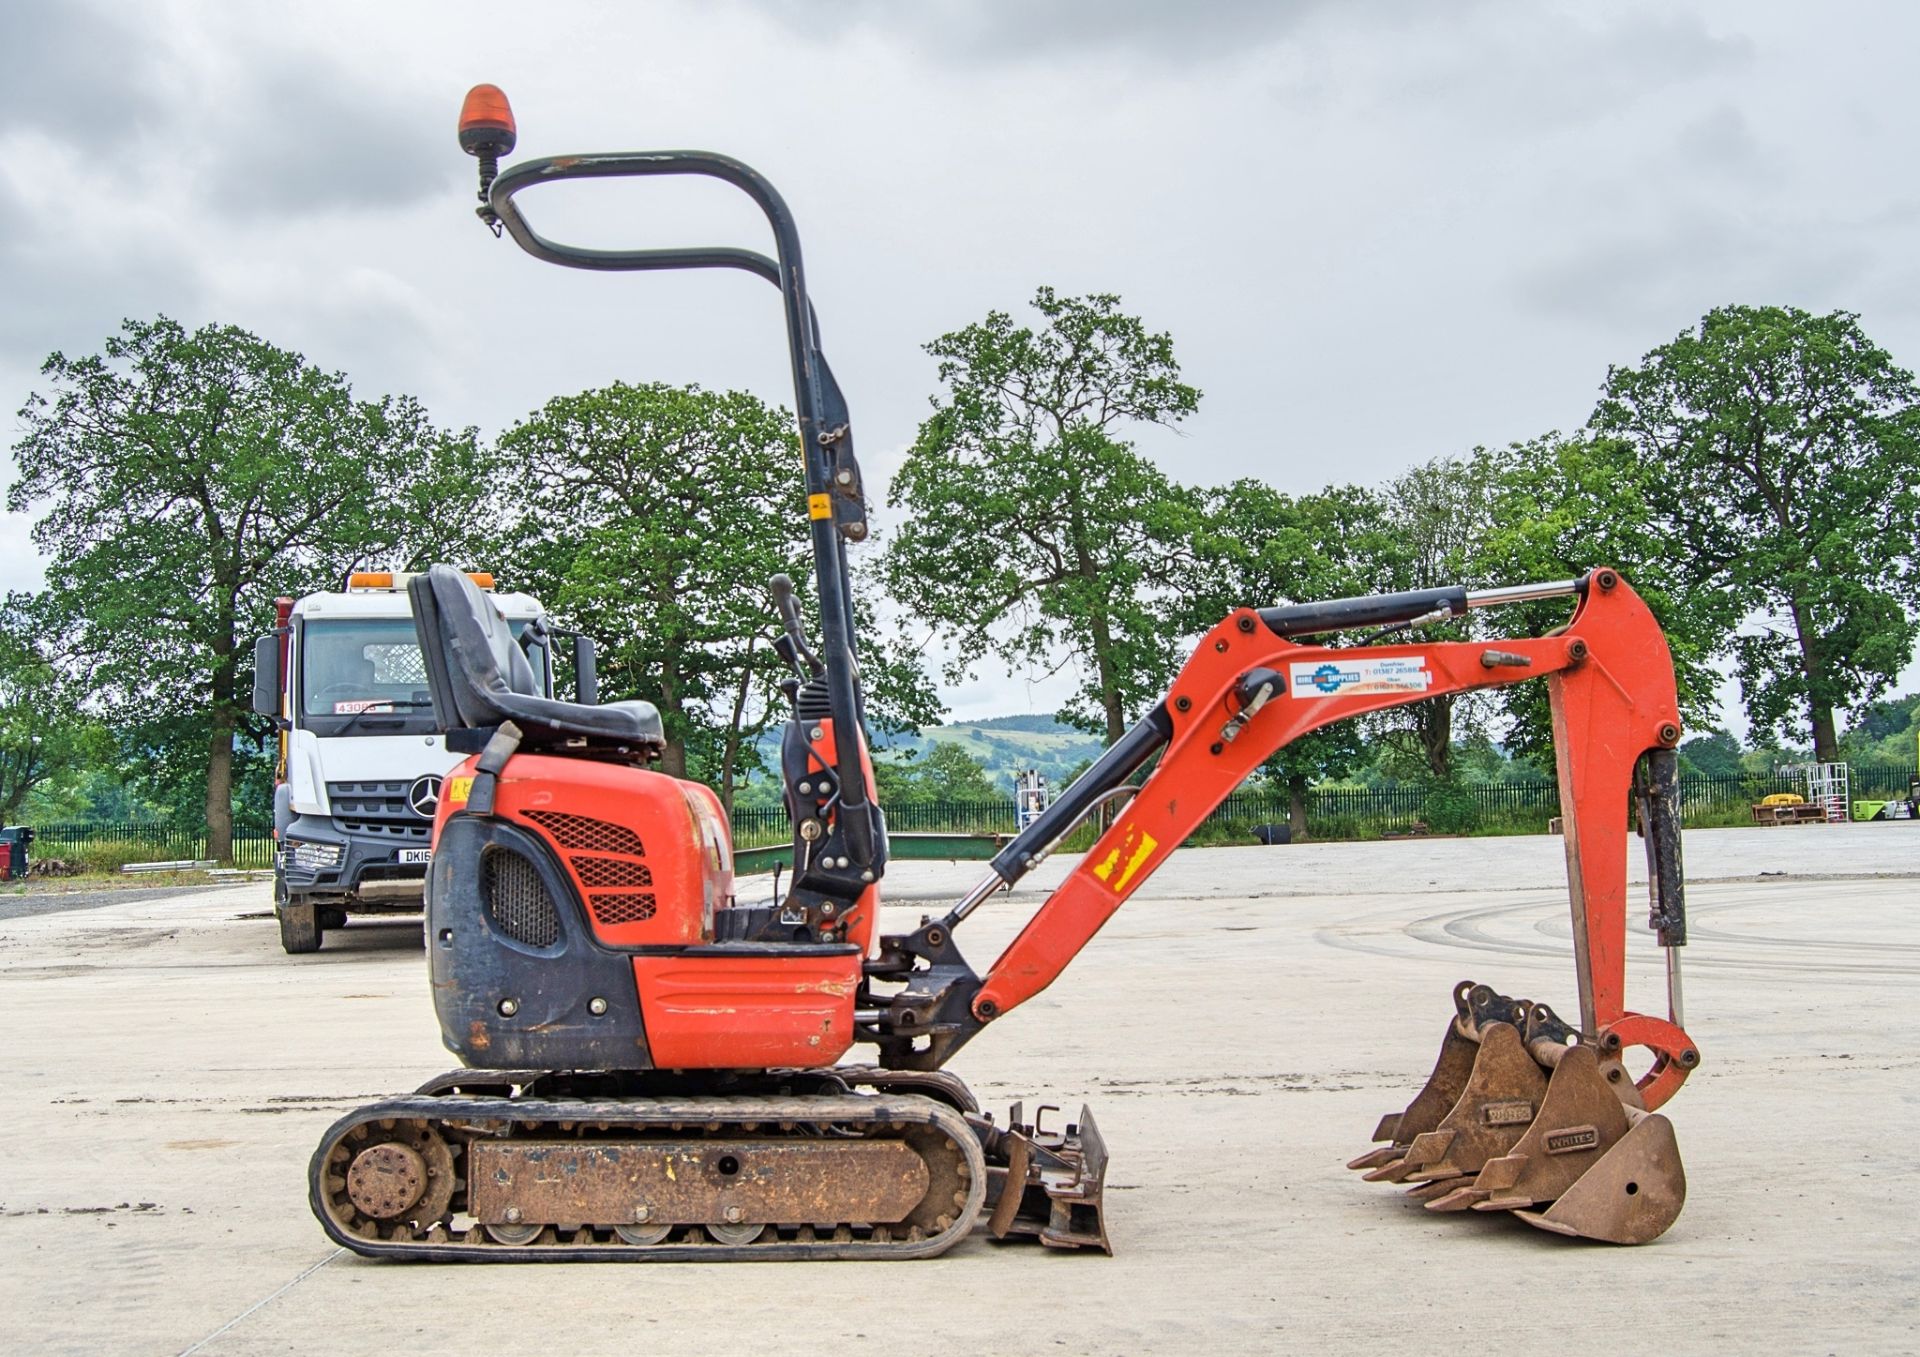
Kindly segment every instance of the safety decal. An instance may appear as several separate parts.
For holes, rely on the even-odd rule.
[[[1117,894],[1122,894],[1130,881],[1158,845],[1158,840],[1137,825],[1129,823],[1123,827],[1121,843],[1093,867],[1093,873]]]
[[[1409,692],[1425,692],[1431,685],[1433,679],[1423,656],[1347,659],[1292,663],[1290,689],[1293,697],[1303,699],[1342,695]]]
[[[448,802],[465,804],[470,798],[474,780],[473,775],[452,777],[447,780],[445,788],[445,797]]]
[[[810,495],[808,499],[809,517],[813,520],[826,519],[832,517],[832,510],[830,496],[824,493]]]

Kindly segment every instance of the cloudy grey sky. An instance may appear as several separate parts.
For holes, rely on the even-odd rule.
[[[452,127],[467,85],[489,79],[514,98],[524,154],[698,146],[746,158],[779,184],[799,219],[830,355],[851,400],[871,480],[884,486],[935,385],[922,343],[995,307],[1017,308],[1036,286],[1111,291],[1175,339],[1187,376],[1206,392],[1199,417],[1141,445],[1189,482],[1260,475],[1289,490],[1389,477],[1420,459],[1582,423],[1609,362],[1630,362],[1723,302],[1849,308],[1908,367],[1920,364],[1920,192],[1910,172],[1917,117],[1911,79],[1920,11],[1907,3],[1589,3],[1282,0],[716,0],[703,4],[355,3],[306,6],[12,0],[0,9],[0,407],[17,411],[49,351],[90,352],[128,315],[237,323],[349,375],[361,393],[416,393],[442,422],[496,430],[553,396],[620,378],[740,386],[789,402],[774,291],[746,275],[606,278],[547,268],[494,240],[471,218],[472,162],[457,152]],[[543,190],[541,226],[593,243],[762,241],[752,209],[715,185]],[[962,716],[1054,706],[1061,686],[990,673],[946,696]],[[0,521],[0,588],[33,587],[40,567],[21,517]]]

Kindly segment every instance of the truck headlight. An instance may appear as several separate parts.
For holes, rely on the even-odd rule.
[[[331,869],[339,865],[344,851],[342,844],[299,840],[289,840],[287,849],[291,865],[301,870],[313,872]]]

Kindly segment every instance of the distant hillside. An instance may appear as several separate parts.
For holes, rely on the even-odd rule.
[[[1057,786],[1063,785],[1068,774],[1098,756],[1104,747],[1100,738],[1061,724],[1049,715],[1012,715],[926,728],[920,736],[898,736],[888,742],[887,748],[902,753],[921,750],[934,742],[957,745],[985,766],[992,777],[1011,794],[1012,778],[1018,771],[1035,767]]]
[[[956,724],[997,731],[1017,731],[1041,734],[1065,733],[1070,734],[1080,733],[1061,723],[1053,715],[1028,713],[1003,716]]]

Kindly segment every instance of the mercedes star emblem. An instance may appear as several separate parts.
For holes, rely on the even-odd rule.
[[[416,814],[424,818],[433,818],[437,811],[442,783],[442,778],[433,774],[416,779],[407,791],[407,803]]]

